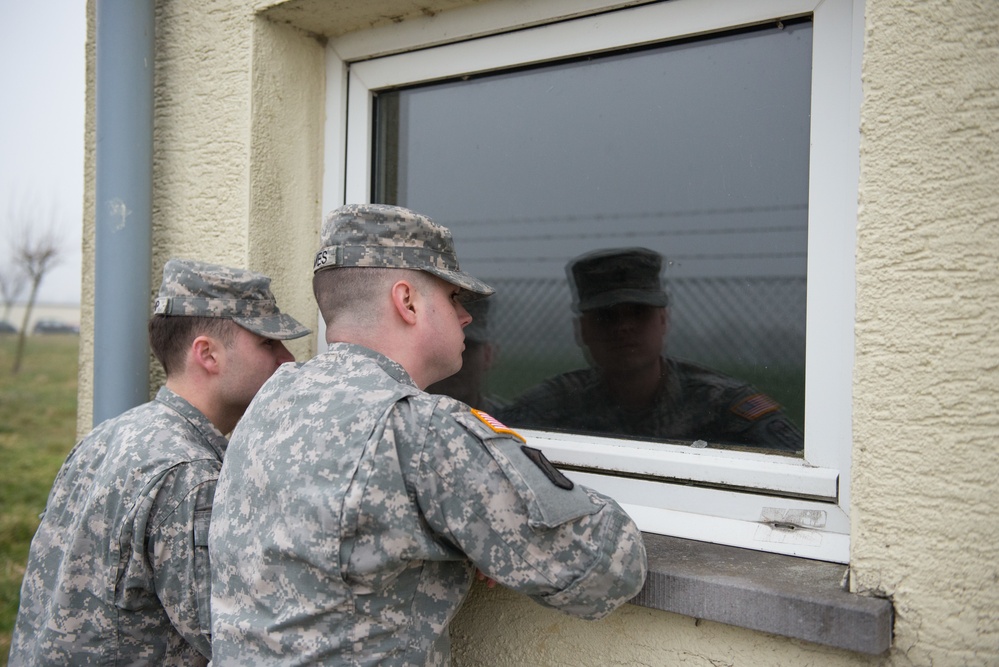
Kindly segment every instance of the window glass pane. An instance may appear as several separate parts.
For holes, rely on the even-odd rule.
[[[488,307],[488,346],[479,343],[475,324],[467,333],[465,378],[434,388],[484,406],[510,425],[709,446],[772,448],[800,455],[803,426],[811,23],[804,20],[516,70],[376,93],[373,201],[402,205],[431,216],[452,229],[462,268],[498,288]],[[468,389],[481,379],[482,392]]]

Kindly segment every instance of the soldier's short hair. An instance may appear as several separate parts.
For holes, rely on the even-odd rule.
[[[204,335],[218,339],[225,347],[231,347],[235,339],[237,325],[231,320],[227,319],[195,316],[169,317],[162,315],[153,315],[149,321],[148,327],[150,348],[154,355],[163,367],[168,377],[183,370],[187,351],[196,337]]]
[[[363,316],[367,313],[374,319],[375,311],[370,305],[376,302],[384,285],[391,276],[398,273],[387,269],[370,269],[362,270],[357,267],[345,267],[341,270],[317,272],[313,277],[313,291],[320,313],[328,327],[337,316],[349,313],[354,317]]]

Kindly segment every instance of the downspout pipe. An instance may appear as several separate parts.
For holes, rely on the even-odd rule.
[[[147,326],[150,307],[154,51],[154,0],[95,0],[96,47],[95,86],[96,149],[95,158],[95,267],[93,424],[97,424],[149,400],[149,352]]]

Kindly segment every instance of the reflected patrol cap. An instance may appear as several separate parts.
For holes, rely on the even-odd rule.
[[[668,305],[668,298],[661,281],[662,256],[658,252],[645,248],[618,248],[598,250],[577,257],[568,263],[567,271],[572,289],[573,309],[576,313],[627,303],[664,307]]]
[[[400,207],[375,204],[354,204],[339,207],[328,214],[322,227],[321,236],[322,248],[316,253],[313,267],[314,273],[329,269],[345,267],[396,268],[425,271],[461,288],[463,300],[470,300],[494,294],[494,288],[460,270],[450,231],[428,217]]]
[[[289,315],[281,313],[269,288],[270,278],[262,274],[247,270],[182,259],[169,259],[164,266],[162,283],[153,307],[153,314],[169,316],[193,316],[230,319],[247,330],[269,339],[288,340],[307,335],[311,331]]]

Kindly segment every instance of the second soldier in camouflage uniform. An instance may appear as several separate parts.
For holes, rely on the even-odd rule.
[[[310,331],[279,310],[269,289],[269,278],[257,273],[193,261],[169,260],[164,267],[163,280],[149,325],[151,347],[166,370],[166,383],[153,400],[99,425],[73,449],[55,479],[42,520],[32,541],[10,653],[10,666],[32,665],[205,665],[211,657],[207,539],[215,485],[227,445],[226,437],[258,389],[281,363],[295,360],[280,341],[306,335]]]
[[[645,551],[640,531],[614,501],[568,480],[540,454],[492,418],[450,397],[428,394],[421,389],[459,370],[464,328],[471,321],[461,299],[489,295],[493,289],[460,271],[449,231],[423,216],[395,206],[357,205],[338,208],[325,221],[313,284],[327,327],[328,352],[296,367],[284,366],[266,384],[234,433],[219,483],[211,535],[214,664],[222,667],[264,665],[447,665],[451,654],[447,627],[473,581],[475,570],[552,608],[592,620],[604,616],[639,592],[645,577]]]
[[[514,426],[665,440],[694,441],[796,452],[802,449],[803,437],[775,401],[747,383],[702,366],[662,355],[668,327],[668,297],[661,283],[662,256],[644,247],[597,250],[571,260],[567,266],[579,339],[592,368],[568,372],[548,379],[520,395],[514,403],[500,411],[501,418]]]

